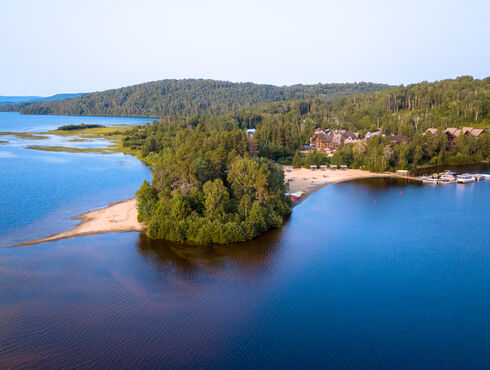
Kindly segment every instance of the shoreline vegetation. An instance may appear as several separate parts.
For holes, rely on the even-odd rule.
[[[109,233],[124,232],[142,232],[146,231],[146,227],[144,223],[138,221],[137,216],[138,215],[136,198],[126,200],[109,204],[107,207],[88,212],[74,217],[72,219],[82,221],[72,229],[34,240],[21,243],[14,245],[14,247],[27,246],[76,237]],[[308,169],[294,169],[289,172],[285,172],[285,183],[289,183],[289,190],[293,192],[305,190],[305,195],[298,200],[293,201],[293,207],[298,205],[311,195],[322,188],[330,184],[366,178],[381,177],[396,177],[389,174],[380,174],[362,170],[349,169],[342,171],[316,171]]]
[[[138,221],[144,223],[147,237],[182,242],[227,244],[249,240],[272,228],[281,227],[284,217],[291,212],[292,203],[289,192],[306,191],[308,195],[326,184],[360,176],[396,177],[395,170],[413,171],[424,166],[433,166],[487,162],[490,158],[490,138],[488,134],[490,77],[480,80],[464,76],[457,79],[378,89],[375,85],[355,85],[355,89],[375,87],[377,91],[328,99],[321,92],[334,87],[318,85],[307,89],[303,86],[274,91],[278,94],[271,103],[264,95],[255,102],[257,85],[188,80],[173,82],[164,81],[165,90],[158,89],[160,99],[171,102],[159,119],[145,125],[118,127],[104,127],[70,126],[42,133],[46,134],[86,138],[104,137],[114,143],[104,148],[79,148],[33,145],[27,148],[38,150],[105,153],[120,152],[133,155],[152,167],[153,178],[151,182],[145,181],[136,193]],[[341,143],[326,152],[312,150],[310,138],[319,129],[354,130],[358,139],[351,143]],[[85,96],[67,103],[62,101],[39,107],[42,113],[54,113],[53,109],[77,109],[91,103],[94,96],[103,99],[119,93],[115,90]],[[463,134],[453,137],[446,134],[448,127],[482,127],[477,136]],[[323,168],[329,165],[352,168],[346,172],[325,171],[305,172],[294,180],[289,174],[308,170],[298,168]],[[111,100],[114,107],[103,105],[115,115],[137,108]],[[198,105],[184,104],[191,95],[200,100],[205,90],[211,99]],[[335,85],[336,92],[349,90],[352,85]],[[128,93],[137,93],[142,86],[129,87]],[[237,106],[232,103],[240,96],[244,104]],[[281,166],[288,165],[296,169],[283,171]],[[281,95],[287,90],[294,95],[290,98]]]

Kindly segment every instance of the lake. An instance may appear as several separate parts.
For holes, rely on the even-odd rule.
[[[92,147],[103,147],[109,145],[109,141],[102,139],[89,139],[82,142],[72,142],[73,137],[63,137],[48,135],[46,139],[21,138],[11,135],[0,135],[0,228],[0,247],[35,239],[71,228],[79,222],[69,218],[94,209],[104,207],[110,203],[134,197],[134,193],[145,179],[151,179],[151,173],[141,162],[132,156],[121,154],[70,153],[41,151],[26,149],[28,145],[63,146],[87,148]],[[0,132],[36,132],[53,129],[66,124],[95,123],[108,126],[113,125],[145,123],[149,120],[144,118],[112,117],[37,116],[0,112]]]
[[[328,185],[298,205],[285,225],[250,242],[222,247],[190,247],[174,243],[153,241],[137,233],[119,233],[75,238],[23,248],[0,248],[0,367],[65,367],[97,368],[214,367],[243,368],[251,367],[376,368],[488,368],[490,364],[488,339],[490,332],[490,271],[489,266],[490,180],[466,185],[428,186],[392,179],[380,178]],[[0,157],[1,227],[10,242],[19,238],[18,233],[39,234],[48,222],[62,228],[85,207],[129,198],[150,172],[132,157],[120,155],[49,153],[23,149],[22,139],[9,139],[16,143],[0,144],[0,150],[16,157]],[[472,172],[489,172],[487,168],[471,168]],[[35,157],[50,156],[50,161]]]

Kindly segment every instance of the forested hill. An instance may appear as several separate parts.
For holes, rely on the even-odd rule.
[[[223,81],[187,79],[183,80],[163,80],[83,95],[77,98],[47,102],[37,102],[17,104],[1,107],[1,111],[19,111],[24,114],[102,115],[162,117],[163,116],[190,116],[198,114],[217,114],[228,113],[240,108],[260,103],[317,98],[326,99],[385,90],[389,85],[362,82],[358,83],[300,85],[280,87],[276,86],[250,83],[235,83]]]

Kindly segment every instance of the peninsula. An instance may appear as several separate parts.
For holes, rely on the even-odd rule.
[[[75,237],[108,233],[127,232],[143,232],[146,228],[144,223],[138,221],[138,215],[136,198],[135,198],[111,204],[104,208],[96,210],[74,217],[75,220],[81,220],[81,223],[72,229],[45,237],[38,239],[21,243],[15,246],[27,246]],[[289,190],[292,192],[305,191],[304,196],[299,200],[293,201],[293,206],[297,205],[309,196],[323,187],[330,184],[365,178],[380,177],[390,177],[390,174],[381,174],[368,171],[353,169],[349,169],[341,171],[315,171],[308,169],[293,169],[285,172],[285,182],[289,184]]]

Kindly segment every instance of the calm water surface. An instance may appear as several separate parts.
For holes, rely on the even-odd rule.
[[[82,147],[105,147],[111,143],[104,139],[89,139],[82,142],[73,142],[74,137],[62,137],[51,135],[44,139],[25,139],[10,135],[1,135],[0,150],[0,247],[38,238],[68,229],[76,225],[79,221],[72,221],[71,217],[111,203],[133,197],[136,190],[144,179],[152,179],[148,169],[134,157],[122,154],[68,153],[40,151],[25,148],[32,145]],[[0,113],[0,132],[38,132],[56,128],[65,124],[94,123],[108,126],[114,125],[141,123],[148,119],[119,117],[34,116],[15,113]]]
[[[137,233],[110,234],[70,239],[25,248],[0,248],[0,367],[68,367],[95,368],[216,367],[241,368],[253,367],[410,368],[490,368],[490,311],[489,270],[490,181],[464,185],[426,186],[389,179],[372,179],[326,186],[300,204],[282,229],[270,232],[251,242],[225,247],[191,247],[149,240]],[[67,175],[70,186],[81,185],[67,195],[53,196],[80,204],[94,197],[109,198],[114,184],[93,172],[72,172],[72,168],[102,166],[116,176],[119,196],[133,191],[148,174],[146,168],[118,163],[128,158],[98,155],[53,153],[72,164],[57,169],[60,182]],[[51,162],[24,160],[12,168],[35,165],[21,170],[28,179],[35,167],[41,167],[31,181],[40,178],[44,190],[36,194],[63,193],[64,185],[55,193],[40,169],[52,171]],[[38,203],[38,196],[25,195],[29,187],[22,188],[23,177],[19,174],[17,183],[8,186],[11,209],[26,196],[40,209],[49,206]],[[7,229],[29,230],[30,224],[14,219],[25,217],[24,210],[10,210],[10,216],[1,218],[12,223]],[[53,221],[59,213],[39,211],[38,227],[45,219]],[[0,151],[10,151],[19,156],[29,153],[45,153],[0,146]],[[91,183],[83,177],[98,178]],[[0,170],[6,167],[0,158]]]

